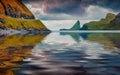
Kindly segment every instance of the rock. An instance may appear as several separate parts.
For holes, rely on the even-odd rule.
[[[120,12],[116,17],[116,18],[120,18]]]
[[[115,19],[110,22],[111,25],[120,25],[120,13],[117,15],[116,15]]]
[[[86,24],[84,24],[82,28],[79,29],[81,30],[88,30],[88,25]]]
[[[3,24],[1,27],[0,25],[0,29],[4,30],[8,30],[7,29]]]
[[[6,21],[4,19],[0,18],[0,22],[4,24]]]

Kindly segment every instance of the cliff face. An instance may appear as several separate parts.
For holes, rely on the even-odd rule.
[[[48,31],[48,30],[44,24],[39,20],[36,20],[34,16],[29,10],[22,2],[22,0],[0,0],[0,29],[3,29],[4,30],[9,28],[14,29],[20,30],[23,29],[28,30],[35,29],[43,31]]]
[[[0,0],[0,15],[4,15],[16,18],[20,18],[29,19],[34,19],[34,16],[33,15],[22,2],[22,0]]]

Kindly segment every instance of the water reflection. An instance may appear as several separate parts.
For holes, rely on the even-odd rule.
[[[117,60],[120,58],[119,51],[119,46],[116,44],[119,44],[120,40],[120,34],[86,34],[72,33],[66,34],[68,33],[62,33],[62,35],[59,35],[59,33],[52,33],[44,40],[36,46],[34,48],[32,57],[29,58],[30,60],[29,66],[37,66],[37,69],[31,70],[33,71],[29,70],[21,71],[23,72],[32,75],[58,75],[98,75],[118,75],[120,74],[119,70],[120,64],[120,60]]]
[[[0,75],[16,75],[14,71],[22,69],[18,66],[24,63],[26,62],[23,62],[26,56],[32,55],[31,54],[33,47],[39,43],[45,38],[46,34],[42,34],[40,35],[14,35],[10,36],[4,35],[0,37]]]
[[[120,34],[111,34],[113,33],[105,34],[95,34],[88,33],[90,34],[80,33],[60,33],[57,32],[49,34],[45,39],[43,38],[47,35],[43,35],[15,36],[11,36],[0,38],[1,44],[0,42],[1,57],[0,61],[2,66],[0,70],[0,75],[120,75],[120,54],[119,56],[120,50]],[[5,66],[5,67],[3,66],[4,64]]]

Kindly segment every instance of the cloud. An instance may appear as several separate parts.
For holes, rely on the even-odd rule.
[[[120,0],[26,0],[24,1],[27,6],[33,13],[37,18],[44,19],[89,19],[93,18],[91,19],[96,19],[100,18],[104,16],[108,13],[110,12],[117,13],[119,12],[120,8]]]

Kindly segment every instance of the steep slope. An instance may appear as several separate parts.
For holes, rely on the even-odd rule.
[[[30,19],[34,19],[34,16],[33,15],[26,7],[22,2],[21,0],[0,0],[0,14],[13,17],[15,18],[19,18]]]

